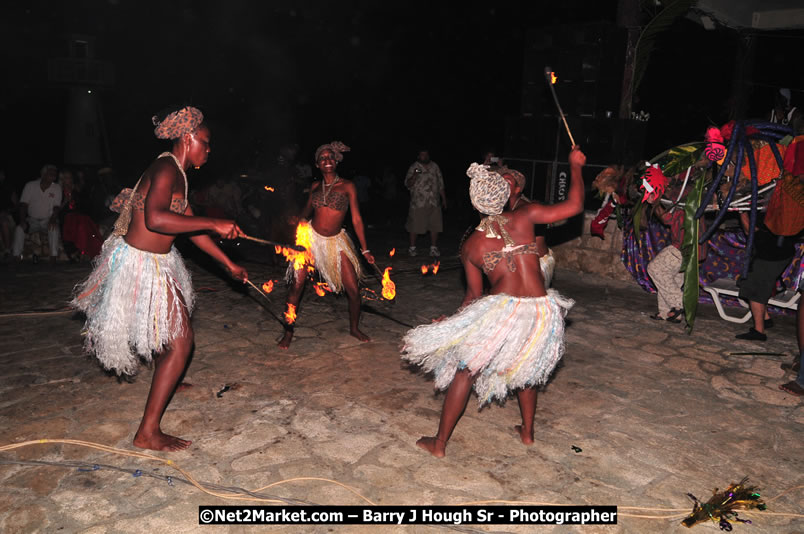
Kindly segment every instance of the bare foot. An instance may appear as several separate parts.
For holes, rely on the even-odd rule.
[[[435,457],[442,458],[445,456],[445,452],[446,442],[435,437],[421,437],[416,443],[417,446],[427,451]]]
[[[284,335],[278,344],[279,348],[283,349],[287,349],[289,346],[292,340],[293,334],[294,333],[290,331],[286,331]]]
[[[780,385],[779,388],[784,391],[793,395],[800,396],[804,395],[804,388],[795,381],[790,381],[790,382]]]
[[[175,391],[178,392],[184,391],[194,387],[193,384],[186,382],[182,382],[177,386]]]
[[[358,339],[363,342],[369,342],[371,339],[366,335],[356,328],[350,330],[350,334],[354,337]]]
[[[529,432],[525,432],[522,425],[515,425],[515,429],[519,435],[521,440],[523,444],[527,445],[531,445],[534,443],[533,430]]]
[[[147,434],[138,429],[134,438],[133,443],[136,447],[147,449],[172,452],[186,449],[191,445],[191,441],[172,436],[165,434],[159,430],[153,433]]]

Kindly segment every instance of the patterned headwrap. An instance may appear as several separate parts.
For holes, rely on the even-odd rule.
[[[170,114],[160,122],[157,116],[152,117],[152,122],[156,127],[154,131],[157,138],[162,139],[177,139],[187,133],[194,133],[203,120],[203,114],[198,108],[187,106]]]
[[[467,175],[471,178],[469,194],[473,206],[484,215],[498,215],[502,212],[504,207],[510,196],[510,187],[507,181],[497,172],[490,171],[488,167],[477,163],[473,163],[467,171]]]
[[[320,155],[324,150],[328,150],[332,151],[335,156],[336,162],[341,162],[343,159],[343,152],[347,152],[350,151],[350,147],[339,141],[334,141],[330,143],[322,145],[317,148],[315,152],[315,161],[317,162]]]
[[[497,172],[491,171],[488,167],[473,162],[467,171],[467,175],[471,178],[470,187],[470,198],[473,206],[479,211],[486,216],[475,229],[485,232],[486,237],[492,238],[503,239],[507,247],[513,246],[514,242],[504,227],[507,220],[501,213],[510,196],[511,189],[507,181]]]

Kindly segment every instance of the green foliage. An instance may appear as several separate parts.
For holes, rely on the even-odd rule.
[[[665,176],[670,177],[677,175],[685,171],[696,163],[700,159],[705,147],[704,143],[690,143],[692,144],[683,145],[670,149],[662,160],[664,160],[660,165]]]
[[[684,236],[682,244],[682,264],[680,272],[684,272],[683,302],[685,317],[690,334],[694,325],[697,309],[699,294],[699,248],[698,244],[699,234],[699,221],[695,219],[695,214],[701,202],[704,188],[705,175],[700,175],[696,180],[686,199],[684,211]]]
[[[696,0],[676,0],[670,3],[647,24],[642,31],[636,45],[634,65],[634,72],[632,80],[632,94],[635,94],[641,82],[647,68],[650,56],[655,46],[655,42],[658,35],[669,27],[680,17],[686,14],[693,5],[695,4]]]

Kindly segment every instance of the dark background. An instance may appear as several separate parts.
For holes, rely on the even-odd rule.
[[[315,146],[338,138],[353,148],[345,163],[354,171],[377,176],[386,165],[402,175],[421,145],[429,147],[449,186],[465,183],[464,169],[488,146],[506,153],[506,121],[520,117],[529,95],[522,94],[528,32],[595,22],[610,24],[615,30],[603,58],[623,56],[614,25],[617,3],[567,0],[550,5],[525,1],[503,2],[493,7],[425,2],[388,3],[382,2],[193,2],[91,1],[66,2],[5,2],[0,9],[1,60],[0,111],[3,127],[0,166],[16,184],[35,178],[44,162],[63,163],[68,89],[48,82],[47,59],[67,56],[71,33],[94,36],[95,58],[114,64],[114,85],[97,89],[109,140],[111,163],[123,181],[131,183],[164,146],[152,136],[151,116],[171,103],[189,102],[202,108],[213,129],[213,152],[208,164],[197,173],[203,179],[223,174],[231,176],[272,163],[279,145],[295,141],[302,146],[301,158],[310,162]],[[708,30],[684,18],[661,36],[633,108],[652,114],[645,127],[643,157],[648,158],[673,145],[701,138],[707,125],[727,121],[739,34],[729,29]],[[761,35],[756,42],[756,67],[746,89],[750,92],[748,116],[764,116],[770,111],[777,86],[794,87],[793,100],[799,102],[801,33],[780,33]],[[605,75],[611,81],[598,107],[618,111],[621,61],[607,62]],[[615,163],[598,156],[596,163]],[[562,95],[560,70],[557,91]]]

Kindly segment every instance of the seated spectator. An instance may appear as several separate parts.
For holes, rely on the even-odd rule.
[[[19,223],[15,230],[12,249],[13,257],[21,258],[26,234],[33,232],[47,232],[49,249],[51,261],[55,262],[59,253],[59,211],[62,200],[62,190],[60,185],[56,183],[57,169],[54,165],[45,165],[41,171],[39,179],[32,180],[25,185],[19,203]],[[33,261],[38,261],[36,254],[34,254]]]
[[[98,225],[86,214],[83,199],[83,191],[78,187],[70,170],[60,172],[60,184],[62,188],[63,201],[61,207],[63,232],[62,236],[65,246],[65,251],[72,261],[88,260],[100,254],[103,240]]]

